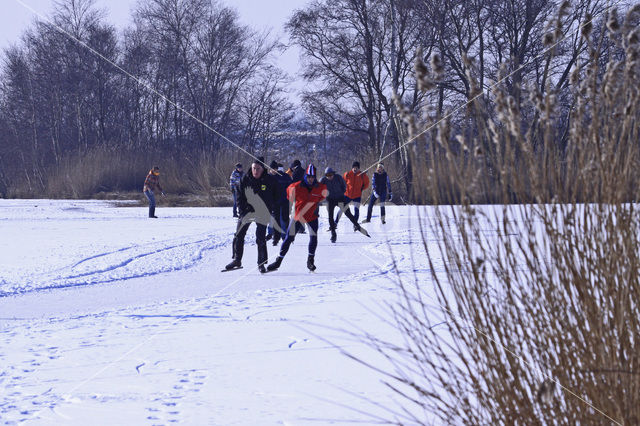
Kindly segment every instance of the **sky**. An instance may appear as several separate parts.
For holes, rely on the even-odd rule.
[[[222,0],[222,3],[237,9],[242,22],[258,30],[271,29],[274,36],[282,36],[284,42],[288,42],[283,29],[284,24],[295,9],[301,9],[310,0]],[[2,0],[2,12],[0,12],[0,49],[4,49],[19,41],[21,35],[30,25],[36,16],[29,8],[44,16],[49,16],[53,10],[54,0]],[[107,12],[107,20],[120,29],[130,24],[130,11],[139,0],[96,0],[96,5]],[[292,76],[296,77],[298,72],[299,51],[294,47],[284,52],[278,59],[278,65]],[[298,81],[292,85],[292,91],[302,87],[302,82]]]

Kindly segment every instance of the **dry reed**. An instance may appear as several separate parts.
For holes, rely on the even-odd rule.
[[[442,122],[431,132],[420,133],[435,121],[429,120],[416,125],[417,118],[405,115],[411,137],[417,137],[413,162],[421,165],[413,176],[415,199],[436,205],[423,211],[419,222],[426,259],[429,271],[427,280],[397,275],[403,301],[392,307],[392,321],[405,338],[402,343],[381,342],[373,338],[367,339],[389,362],[390,367],[383,370],[387,384],[404,399],[404,410],[389,406],[390,423],[499,424],[640,424],[640,306],[640,264],[638,234],[640,217],[636,205],[640,167],[638,31],[633,11],[621,25],[614,10],[607,21],[608,35],[625,52],[619,60],[612,56],[604,70],[599,63],[602,38],[589,45],[589,66],[577,68],[571,79],[573,100],[567,144],[560,144],[557,126],[558,94],[549,82],[543,91],[533,89],[521,108],[502,85],[473,101],[474,130],[450,137],[450,124]],[[549,39],[558,40],[564,7],[550,27]],[[416,67],[426,89],[433,88],[425,64]],[[592,28],[584,25],[581,36],[590,39]],[[474,64],[466,58],[469,77]],[[485,99],[491,99],[494,107],[490,112]]]

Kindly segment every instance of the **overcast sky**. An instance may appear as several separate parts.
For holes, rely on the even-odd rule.
[[[237,9],[242,22],[258,30],[269,28],[273,29],[272,34],[284,36],[283,25],[295,9],[302,8],[310,0],[222,0],[221,2]],[[0,13],[0,50],[18,41],[22,33],[33,21],[36,17],[28,7],[45,16],[49,16],[53,10],[53,0],[0,0],[3,4]],[[107,14],[107,20],[120,29],[130,24],[130,11],[139,0],[96,0],[96,5],[106,10]],[[290,49],[278,59],[278,65],[295,78],[298,71],[298,50]],[[300,83],[296,83],[293,89],[302,87]],[[20,2],[24,3],[27,7],[23,6]],[[286,36],[283,41],[287,41]]]

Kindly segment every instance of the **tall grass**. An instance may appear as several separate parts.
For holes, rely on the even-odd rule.
[[[407,410],[396,410],[389,423],[411,423],[478,424],[640,424],[640,270],[638,197],[640,161],[639,105],[640,95],[640,48],[638,22],[640,6],[636,5],[619,24],[611,13],[608,25],[608,35],[624,53],[619,60],[612,56],[604,71],[599,67],[601,39],[591,43],[587,67],[577,67],[571,79],[573,97],[567,146],[559,145],[556,122],[558,96],[550,82],[542,93],[534,88],[522,110],[502,86],[491,93],[496,108],[490,112],[481,96],[472,105],[476,129],[453,136],[446,120],[425,134],[432,122],[418,122],[414,116],[405,115],[411,137],[418,138],[413,161],[417,165],[413,179],[416,198],[434,203],[433,209],[423,209],[419,222],[430,280],[398,278],[403,301],[392,308],[394,323],[406,339],[402,343],[371,341],[393,366],[385,371],[388,383],[404,400]],[[591,42],[590,28],[584,27],[583,36]],[[478,203],[497,202],[491,208]],[[472,97],[480,91],[473,86]]]
[[[141,190],[147,173],[153,166],[158,165],[161,170],[160,182],[168,196],[167,200],[159,199],[161,203],[174,204],[187,202],[192,205],[220,206],[230,205],[232,201],[228,187],[228,178],[236,162],[242,159],[233,153],[224,151],[216,155],[206,152],[191,154],[183,154],[161,150],[142,151],[123,147],[99,147],[84,151],[67,154],[57,165],[53,166],[44,173],[46,180],[42,186],[36,187],[17,184],[7,191],[9,197],[35,197],[80,199],[93,198],[143,198]],[[191,199],[178,201],[178,196]]]

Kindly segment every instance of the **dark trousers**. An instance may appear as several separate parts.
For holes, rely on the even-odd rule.
[[[288,201],[280,203],[276,205],[272,221],[269,225],[267,231],[267,235],[272,235],[275,241],[279,241],[280,239],[284,239],[284,234],[288,228],[290,219],[289,216],[289,205]]]
[[[233,197],[233,216],[236,217],[237,215],[237,199],[238,197],[237,192],[234,188],[232,191]]]
[[[359,209],[361,201],[361,197],[354,198],[350,198],[346,196],[345,196],[344,200],[345,204],[344,212],[346,216],[348,211],[350,214],[349,205],[350,203],[354,203],[354,212],[353,216],[356,224],[359,218]]]
[[[249,227],[252,222],[256,222],[256,243],[258,251],[258,265],[266,263],[268,259],[266,240],[265,236],[266,232],[266,225],[259,223],[254,219],[241,217],[237,223],[237,227],[233,242],[233,259],[240,261],[242,260],[244,249],[245,237]]]
[[[368,206],[367,217],[367,221],[370,221],[371,219],[373,209],[375,202],[379,199],[374,196],[374,194],[371,194],[370,200]],[[386,193],[385,195],[381,195],[380,201],[381,219],[383,222],[385,219],[385,207]]]
[[[155,214],[156,202],[154,194],[152,190],[146,190],[148,191],[144,191],[144,194],[149,201],[149,217],[153,217]]]
[[[358,216],[354,216],[351,212],[349,208],[349,203],[354,200],[357,200],[358,204],[360,202],[360,198],[354,199],[353,200],[346,196],[345,195],[342,199],[334,200],[333,208],[339,205],[340,209],[334,223],[336,227],[337,225],[342,213],[351,221],[354,226],[358,226]],[[328,206],[328,209],[330,209],[332,203],[330,199]],[[329,210],[330,220],[330,227],[331,223],[332,214]],[[358,214],[360,209],[355,208],[355,212]]]
[[[337,226],[337,221],[340,215],[340,211],[344,205],[344,201],[341,197],[341,199],[327,199],[327,211],[329,220],[329,224],[330,230],[335,230]],[[334,216],[335,207],[339,207],[338,218]]]
[[[291,244],[294,242],[296,234],[296,224],[299,223],[302,227],[304,224],[293,219],[289,224],[285,237],[280,250],[279,256],[284,257],[287,253]],[[308,254],[314,257],[318,242],[317,231],[318,233],[318,219],[307,223],[307,227],[309,228],[309,237]]]

